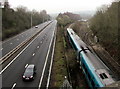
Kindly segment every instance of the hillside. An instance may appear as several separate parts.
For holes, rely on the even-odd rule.
[[[99,9],[94,16],[89,22],[90,28],[93,32],[95,37],[95,34],[98,38],[99,42],[111,55],[114,59],[120,63],[119,49],[117,48],[120,48],[120,46],[119,42],[120,42],[118,37],[120,37],[119,30],[120,29],[119,24],[118,26],[120,20],[119,15],[120,7],[119,9],[120,5],[120,2],[114,2],[110,5],[112,6],[104,6]]]

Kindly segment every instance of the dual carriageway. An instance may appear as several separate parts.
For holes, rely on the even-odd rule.
[[[20,34],[9,39],[5,41],[0,43],[0,82],[0,89],[2,86],[2,89],[7,89],[26,88],[30,89],[31,88],[38,89],[49,86],[51,69],[53,58],[54,50],[56,35],[56,28],[57,22],[56,20],[54,21],[49,21],[38,25],[38,28],[33,27]],[[36,75],[34,81],[30,82],[25,82],[22,80],[22,76],[25,70],[25,67],[29,64],[34,64],[36,67]]]
[[[38,25],[38,28],[32,27],[34,28],[29,29],[26,31],[16,36],[5,41],[0,44],[1,48],[0,51],[1,57],[0,61],[1,65],[0,78],[2,79],[0,82],[1,86],[3,89],[5,88],[14,89],[20,87],[26,87],[30,88],[31,87],[36,89],[40,89],[41,87],[45,87],[49,86],[50,72],[51,69],[49,69],[52,63],[52,61],[55,43],[56,33],[56,26],[57,22],[56,20],[54,21],[49,21]],[[26,82],[22,81],[22,76],[24,72],[26,64],[27,65],[29,64],[34,64],[36,67],[36,73],[35,80],[31,82]],[[6,55],[9,56],[6,60]],[[19,47],[19,50],[15,50]],[[13,49],[15,52],[12,53]],[[20,45],[21,45],[23,46],[19,46]],[[26,45],[23,45],[24,44]]]

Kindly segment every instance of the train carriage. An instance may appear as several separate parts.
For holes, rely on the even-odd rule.
[[[90,51],[90,50],[87,46],[81,39],[71,28],[67,28],[67,37],[68,37],[70,42],[77,53],[77,57],[80,63],[80,65],[85,75],[87,80],[90,87],[90,88],[94,89],[102,87],[104,87],[111,84],[115,82],[117,80],[113,77],[112,73],[108,67],[101,61],[99,57]]]

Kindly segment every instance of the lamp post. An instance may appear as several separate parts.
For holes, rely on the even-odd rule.
[[[31,13],[31,29],[32,27],[32,11]]]
[[[31,12],[31,29],[33,25],[33,15],[35,14],[33,9]]]

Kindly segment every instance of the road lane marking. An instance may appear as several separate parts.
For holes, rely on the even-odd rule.
[[[18,38],[17,41],[19,40]]]
[[[9,43],[12,45],[14,43]]]
[[[41,87],[42,82],[45,70],[48,59],[49,53],[50,53],[50,49],[52,44],[52,40],[53,40],[54,35],[53,33],[51,41],[50,42],[50,43],[46,57],[45,62],[42,73],[39,84],[38,89],[42,88]]]
[[[2,44],[12,40],[14,40],[19,36],[25,33],[24,31],[23,33],[21,33],[8,39],[7,40],[2,42]]]
[[[5,65],[5,69],[4,67],[0,72],[0,76],[13,62],[26,50],[33,42],[34,41],[40,36],[41,33],[42,35],[43,31],[40,31],[42,32],[38,34],[40,35],[38,35],[25,47],[14,59],[10,62],[9,63],[6,67]],[[45,29],[45,28],[44,27],[44,29]]]
[[[49,72],[47,83],[46,89],[48,89],[50,81],[50,77],[52,69],[53,62],[53,58],[55,49],[55,47],[56,35],[55,37],[53,47],[52,55],[51,60]]]
[[[39,49],[39,46],[36,47]]]
[[[2,51],[3,49],[2,47],[0,50]]]
[[[14,89],[16,85],[16,83],[14,83],[11,89]]]
[[[27,65],[26,63],[25,68],[27,68],[28,64]]]
[[[3,41],[2,44],[7,42],[13,40],[11,39],[16,39],[18,36],[22,35],[23,38],[23,34],[24,36],[27,31],[28,33],[28,31],[27,29],[26,31],[19,34],[6,40],[7,41]],[[46,26],[51,23],[51,21],[48,23],[44,23],[40,24],[40,25],[42,29],[45,25]],[[31,29],[28,30],[32,31]],[[10,43],[11,42],[9,42],[9,43]]]
[[[27,48],[34,42],[32,41],[35,41],[42,32],[37,36],[35,36],[37,37],[33,39],[21,52],[10,62],[9,63],[6,67],[5,65],[5,68],[0,71],[0,75],[1,74],[14,62]]]
[[[34,56],[36,54],[34,53],[31,55]]]

